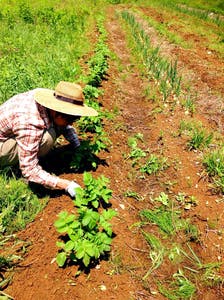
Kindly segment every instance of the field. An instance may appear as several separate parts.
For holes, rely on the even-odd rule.
[[[1,40],[0,45],[0,104],[16,93],[39,87],[53,88],[61,80],[79,82],[84,88],[86,103],[98,110],[99,116],[91,119],[83,118],[74,125],[80,135],[81,147],[74,153],[61,136],[54,151],[41,163],[45,169],[66,179],[77,181],[83,188],[75,200],[64,193],[25,183],[17,169],[5,168],[0,175],[0,300],[51,300],[96,299],[137,300],[188,299],[219,300],[224,299],[224,116],[223,96],[224,92],[224,9],[222,1],[159,1],[99,1],[10,1],[0,3]],[[92,237],[102,233],[100,242]]]

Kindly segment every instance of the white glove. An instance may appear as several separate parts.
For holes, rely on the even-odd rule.
[[[68,186],[67,185],[66,192],[68,192],[71,197],[75,197],[76,193],[76,188],[82,187],[80,185],[73,181],[72,180]]]

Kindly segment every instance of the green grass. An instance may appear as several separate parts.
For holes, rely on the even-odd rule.
[[[43,87],[52,88],[61,80],[74,81],[74,78],[79,77],[82,72],[79,63],[80,58],[90,50],[90,45],[86,34],[87,28],[90,29],[94,11],[91,11],[92,6],[87,4],[82,7],[80,3],[74,8],[70,6],[60,8],[55,4],[46,4],[43,8],[37,1],[35,5],[28,4],[24,5],[22,1],[18,1],[13,8],[5,3],[0,4],[1,15],[0,22],[1,37],[0,48],[1,55],[0,62],[0,102],[3,102],[14,94],[38,87]]]
[[[5,234],[10,234],[16,231],[23,229],[26,225],[34,219],[38,212],[40,212],[47,203],[47,198],[39,199],[29,188],[26,183],[20,180],[13,178],[7,178],[7,176],[0,176],[0,233]]]
[[[224,193],[224,147],[220,147],[222,148],[204,154],[203,163],[209,176],[211,177],[215,185],[220,192],[221,190],[221,193]]]
[[[181,269],[179,269],[178,272],[174,273],[173,276],[173,280],[171,281],[170,282],[168,287],[160,283],[159,285],[159,289],[162,295],[163,294],[166,298],[167,299],[174,300],[178,300],[180,299],[185,300],[192,299],[192,298],[196,291],[196,286],[189,280]]]

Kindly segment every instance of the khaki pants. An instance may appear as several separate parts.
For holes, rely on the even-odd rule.
[[[3,166],[16,165],[18,162],[18,148],[16,140],[12,138],[9,139],[3,142],[0,142],[0,166],[5,167]],[[54,128],[50,128],[50,129],[45,131],[42,138],[39,151],[38,154],[39,158],[44,156],[51,150],[54,145],[56,138],[56,133]]]

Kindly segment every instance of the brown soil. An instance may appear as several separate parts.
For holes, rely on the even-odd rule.
[[[181,107],[177,107],[173,113],[168,108],[160,114],[152,114],[153,104],[142,95],[146,84],[133,64],[125,39],[125,35],[115,17],[113,9],[108,11],[106,27],[109,34],[108,39],[108,44],[110,48],[117,56],[123,71],[118,71],[115,61],[111,60],[107,81],[103,82],[104,95],[101,99],[104,108],[112,112],[116,106],[120,114],[112,120],[105,120],[105,131],[109,133],[109,137],[112,142],[109,152],[102,153],[99,157],[106,160],[107,165],[100,165],[93,174],[95,178],[102,174],[110,179],[110,187],[113,191],[112,207],[118,211],[119,215],[113,219],[113,229],[115,234],[109,259],[103,260],[88,272],[75,277],[78,267],[74,265],[59,268],[54,260],[57,253],[56,242],[59,236],[53,225],[58,213],[62,210],[74,211],[74,207],[70,198],[66,195],[58,193],[53,194],[47,206],[26,229],[18,234],[18,238],[24,241],[32,242],[24,259],[16,269],[11,284],[3,291],[18,300],[109,299],[123,300],[130,299],[165,299],[159,294],[152,294],[156,289],[155,280],[165,280],[169,274],[169,269],[165,264],[143,283],[141,279],[150,267],[149,250],[139,228],[132,225],[139,221],[139,209],[150,207],[150,196],[156,196],[162,191],[166,191],[170,182],[168,193],[172,194],[180,192],[195,196],[199,204],[186,213],[199,228],[201,233],[200,242],[197,246],[197,253],[203,262],[212,262],[223,259],[224,255],[223,244],[223,235],[218,234],[218,229],[223,231],[224,227],[223,214],[224,204],[222,196],[212,194],[207,178],[201,179],[200,175],[203,169],[201,163],[201,152],[186,151],[186,140],[174,135],[178,128],[180,120],[187,117]],[[200,120],[209,128],[223,130],[223,112],[219,106],[212,106],[215,96],[223,91],[223,77],[221,78],[223,63],[214,53],[210,56],[206,55],[206,50],[201,47],[199,36],[194,49],[188,50],[170,46],[166,42],[166,55],[177,56],[180,67],[185,75],[190,71],[192,84],[199,92],[200,109],[194,117]],[[144,134],[145,149],[149,148],[151,153],[161,153],[169,159],[171,165],[163,174],[156,177],[150,175],[145,179],[140,179],[131,172],[131,163],[123,158],[129,151],[127,144],[128,137],[132,136],[137,133]],[[220,288],[199,289],[198,299],[217,300],[224,299],[224,290]],[[138,192],[145,199],[140,201],[125,197],[124,193],[129,190]],[[82,174],[71,174],[65,172],[62,177],[82,183]],[[208,220],[216,224],[213,231],[208,225]],[[208,111],[208,96],[211,101],[212,110]],[[159,139],[161,130],[163,130],[163,137]],[[152,40],[157,40],[155,35]]]

